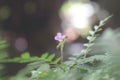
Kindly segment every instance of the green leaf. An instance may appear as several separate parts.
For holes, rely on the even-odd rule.
[[[87,39],[88,40],[90,41],[92,38],[91,36],[88,36]]]
[[[100,24],[101,26],[104,25],[105,22],[104,21],[100,21]]]
[[[100,26],[95,25],[97,26],[94,26],[95,31],[100,28],[98,27]]]
[[[0,41],[0,45],[5,44],[6,44],[6,41],[4,40],[2,41]]]
[[[112,15],[108,17],[103,20],[100,21],[100,26],[102,26],[114,15]]]
[[[8,57],[7,53],[3,52],[4,53],[0,53],[0,59],[2,59]]]
[[[0,44],[0,50],[6,49],[5,48],[9,45],[5,44]]]
[[[95,41],[96,37],[92,37],[90,41],[92,42]],[[91,43],[90,42],[90,44],[91,44]]]
[[[91,35],[94,35],[96,33],[93,31],[89,31],[90,36]]]
[[[21,58],[26,59],[30,58],[30,55],[27,51],[25,54],[24,52],[21,56]]]
[[[90,45],[87,43],[86,44],[82,44],[87,47],[88,46]]]
[[[94,43],[89,43],[91,44],[86,43],[87,44],[83,44],[85,45],[83,46],[90,47],[94,45]]]
[[[60,62],[61,58],[60,56],[59,58],[58,58],[51,63],[53,64],[58,64]]]
[[[55,56],[55,54],[51,54],[50,57],[49,55],[47,59],[50,61],[52,61]]]
[[[96,31],[98,32],[102,31],[102,28],[100,28]]]
[[[69,57],[69,60],[75,61],[76,59],[76,57]]]
[[[48,53],[44,53],[40,58],[42,59],[46,59],[48,57]]]

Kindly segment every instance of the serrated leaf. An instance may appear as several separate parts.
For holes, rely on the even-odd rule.
[[[89,44],[87,43],[86,44],[82,44],[87,47]]]
[[[87,51],[83,49],[81,52],[81,53],[85,53]]]
[[[108,17],[101,21],[100,22],[100,26],[103,26],[106,22],[107,21],[114,15],[112,15]]]
[[[42,54],[43,55],[39,58],[43,59],[46,59],[48,57],[48,53],[46,53]]]
[[[90,45],[89,43],[89,47],[93,46],[94,44],[95,43],[91,43]]]
[[[93,31],[89,31],[90,36],[91,35],[94,35],[95,32]]]
[[[101,28],[96,31],[98,32],[102,30],[103,29]]]
[[[93,42],[96,38],[97,37],[92,37],[90,41]]]
[[[100,26],[104,25],[105,22],[104,21],[100,21]]]
[[[27,51],[25,54],[24,52],[21,56],[21,58],[26,59],[30,58],[30,55]]]
[[[87,47],[89,46],[90,47],[94,45],[94,43],[89,43],[91,44],[86,43],[86,44],[83,45]]]
[[[94,26],[95,31],[96,30],[100,27],[96,25],[97,26]]]
[[[88,40],[90,41],[92,38],[91,36],[88,36],[87,39]]]
[[[51,54],[50,57],[49,55],[47,59],[50,61],[52,61],[55,56],[55,54]]]

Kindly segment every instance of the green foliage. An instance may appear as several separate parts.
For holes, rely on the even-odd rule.
[[[102,29],[102,27],[106,22],[107,21],[113,16],[109,16],[109,17],[100,22],[98,26],[96,26],[98,25],[94,26],[94,30],[89,31],[89,35],[88,35],[87,39],[89,42],[83,45],[87,47],[83,50],[81,52],[79,55],[73,55],[73,56],[69,58],[69,60],[64,63],[68,64],[68,66],[74,67],[78,66],[76,67],[86,69],[88,70],[92,68],[90,67],[95,67],[93,66],[96,61],[101,61],[102,59],[103,63],[105,61],[103,61],[106,56],[104,55],[95,55],[89,56],[92,54],[90,54],[92,50],[91,51],[92,45],[93,47],[95,43],[94,43],[98,35],[98,31],[99,33]],[[88,56],[90,57],[87,57]]]
[[[18,72],[15,76],[11,77],[6,77],[7,79],[4,77],[0,76],[0,80],[2,79],[3,80],[119,80],[120,78],[120,62],[119,64],[120,58],[120,53],[119,55],[120,49],[119,44],[120,38],[120,34],[119,30],[116,30],[114,31],[110,29],[106,30],[101,36],[97,34],[102,30],[102,26],[111,18],[111,16],[105,19],[106,20],[101,21],[99,25],[94,27],[94,29],[90,31],[88,37],[87,36],[88,43],[83,44],[86,48],[79,53],[81,54],[75,55],[71,55],[73,56],[69,57],[67,61],[66,61],[62,64],[58,64],[61,58],[59,58],[55,59],[55,54],[51,54],[45,53],[39,57],[35,56],[30,56],[30,54],[28,52],[24,53],[19,57],[18,57],[11,59],[4,59],[8,56],[4,55],[0,55],[0,62],[12,62],[25,63],[29,63],[25,68]],[[3,71],[3,65],[0,65],[0,71]]]
[[[62,79],[67,80],[80,80],[84,79],[84,76],[89,75],[89,72],[93,72],[98,69],[101,68],[100,65],[101,64],[105,61],[106,61],[107,55],[103,54],[99,55],[90,55],[88,57],[88,52],[89,54],[91,53],[91,49],[93,45],[94,47],[94,41],[95,41],[97,37],[97,33],[101,31],[103,29],[101,28],[109,18],[111,18],[111,16],[106,19],[100,22],[99,26],[95,26],[93,31],[90,31],[89,34],[90,34],[87,38],[89,42],[86,45],[85,43],[86,48],[87,49],[85,49],[78,55],[74,55],[71,57],[70,57],[68,61],[64,62],[64,64],[58,65],[60,66],[50,68],[50,64],[49,67],[45,67],[47,68],[44,70],[38,68],[38,69],[32,72],[32,80],[34,79],[35,80],[64,80]],[[59,75],[56,74],[60,73],[59,74]],[[90,78],[86,79],[87,80]],[[47,66],[49,65],[45,65]]]
[[[94,47],[92,48],[97,50],[93,52],[99,54],[104,54],[101,52],[107,52],[107,53],[103,55],[107,56],[104,58],[104,64],[100,65],[102,66],[100,67],[96,70],[90,71],[88,75],[86,77],[85,76],[83,80],[119,80],[120,78],[120,68],[119,70],[120,65],[119,60],[120,62],[120,56],[119,51],[120,53],[120,48],[118,44],[119,44],[120,37],[120,33],[119,30],[115,31],[114,31],[110,29],[109,29],[103,33],[103,35],[99,38],[98,39],[96,42]],[[99,49],[101,50],[98,50]]]
[[[7,42],[1,39],[0,40],[0,59],[2,59],[8,57],[7,52],[5,49],[8,47],[8,44],[6,43]]]
[[[11,62],[22,63],[26,63],[31,62],[40,61],[45,62],[51,64],[57,64],[60,60],[60,58],[58,58],[54,60],[53,59],[55,58],[55,54],[52,54],[48,55],[48,53],[44,53],[43,55],[39,57],[35,56],[29,56],[31,55],[27,52],[23,53],[20,57],[16,57],[12,59],[1,59],[0,62],[2,63]],[[4,56],[4,54],[1,55]]]
[[[8,46],[7,42],[1,38],[0,39],[0,60],[1,60],[8,57],[8,53],[7,53],[6,49]],[[5,66],[4,65],[0,63],[0,80],[7,80],[8,78],[9,77],[4,75],[5,71]]]

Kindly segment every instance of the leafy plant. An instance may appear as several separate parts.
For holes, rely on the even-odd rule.
[[[44,70],[40,69],[42,68],[35,70],[37,71],[33,71],[32,76],[33,79],[34,77],[34,80],[63,80],[61,79],[68,80],[76,80],[80,79],[80,80],[84,79],[84,76],[89,74],[89,71],[95,71],[93,70],[97,69],[98,64],[95,63],[98,61],[104,61],[104,60],[106,57],[106,55],[99,55],[87,56],[89,52],[90,53],[91,52],[91,48],[94,44],[94,42],[97,37],[97,33],[103,29],[101,28],[110,17],[111,19],[111,16],[109,17],[104,20],[100,22],[99,26],[95,26],[93,31],[90,31],[89,33],[90,35],[86,38],[90,41],[86,44],[85,43],[86,48],[87,49],[85,49],[78,55],[74,55],[71,57],[70,57],[68,61],[64,62],[64,64],[62,64],[54,68],[50,68],[50,66],[48,67]],[[58,74],[60,75],[57,75]],[[80,75],[82,76],[79,76]],[[52,77],[53,76],[55,77]]]
[[[95,64],[94,64],[96,60],[99,61],[100,60],[104,60],[105,59],[105,55],[96,55],[90,56],[91,51],[93,51],[90,49],[94,46],[96,38],[97,38],[98,34],[98,31],[99,33],[102,29],[102,27],[106,22],[107,21],[113,16],[109,16],[109,17],[101,21],[100,22],[98,26],[96,26],[98,25],[94,26],[94,30],[89,31],[89,35],[88,35],[87,39],[89,42],[83,45],[87,47],[83,50],[81,52],[79,55],[74,55],[68,59],[70,60],[64,63],[69,64],[67,65],[73,67],[77,66],[78,68],[82,68],[89,69],[94,65],[95,67]],[[90,63],[92,65],[90,68]],[[89,56],[87,56],[88,54]]]
[[[26,52],[24,53],[19,57],[16,57],[12,59],[1,59],[0,61],[1,63],[10,62],[24,63],[31,62],[40,61],[45,62],[51,64],[57,64],[60,60],[60,58],[58,58],[54,60],[53,59],[55,58],[55,54],[52,54],[48,55],[48,53],[43,53],[43,55],[39,57],[35,56],[32,56],[32,58],[28,52]]]
[[[1,77],[0,79],[7,80],[119,80],[120,78],[120,71],[119,67],[120,67],[119,61],[120,53],[119,55],[120,50],[119,43],[120,38],[120,34],[119,30],[115,31],[109,29],[106,31],[100,36],[99,37],[99,33],[102,29],[102,26],[113,16],[109,16],[109,17],[100,22],[98,26],[94,26],[94,29],[90,31],[88,37],[87,36],[88,43],[84,44],[84,45],[86,48],[79,53],[81,54],[76,55],[72,55],[69,59],[61,64],[59,64],[61,57],[55,59],[55,54],[52,54],[48,55],[48,53],[44,53],[43,55],[39,57],[35,56],[29,56],[31,55],[27,52],[23,54],[19,57],[16,57],[12,59],[5,59],[6,55],[0,57],[0,62],[4,63],[7,62],[28,63],[29,63],[25,68],[18,72],[15,76],[5,79],[4,79],[0,76]],[[65,41],[63,40],[64,42],[63,44],[60,40],[60,44],[58,45],[64,45]],[[64,39],[63,37],[61,38]],[[63,46],[62,49],[63,51]]]

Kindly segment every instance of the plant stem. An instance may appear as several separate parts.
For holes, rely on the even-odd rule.
[[[65,40],[64,40],[61,45],[60,49],[61,57],[61,65],[63,63],[64,59],[64,53],[63,52]]]
[[[63,53],[63,49],[60,50],[61,56],[61,65],[63,63],[64,59]]]

